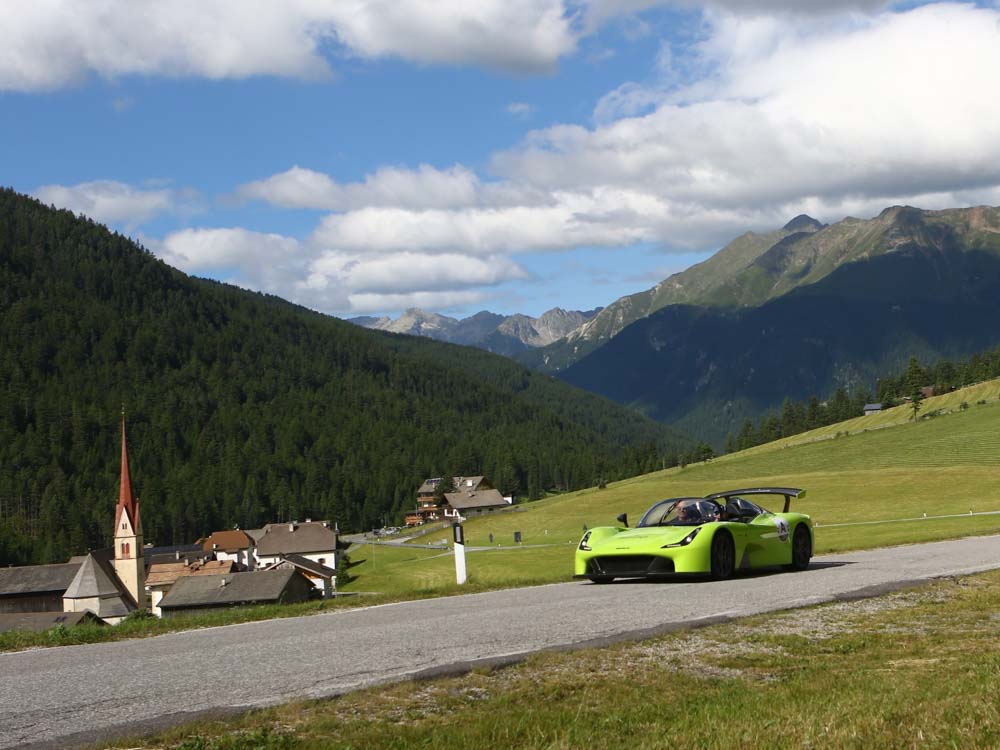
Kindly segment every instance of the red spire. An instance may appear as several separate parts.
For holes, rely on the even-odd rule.
[[[121,462],[120,491],[116,514],[116,528],[119,523],[122,511],[126,513],[134,533],[139,534],[138,520],[139,512],[138,504],[133,495],[129,468],[125,428],[125,417],[123,408],[121,426]]]

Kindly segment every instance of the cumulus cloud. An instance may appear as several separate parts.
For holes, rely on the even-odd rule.
[[[81,183],[71,186],[53,184],[41,186],[34,191],[34,196],[45,203],[86,215],[94,220],[104,223],[122,225],[129,229],[136,227],[161,214],[194,211],[196,196],[192,191],[179,191],[168,189],[141,189],[118,181],[101,180]]]
[[[460,164],[443,171],[424,164],[414,170],[396,167],[384,167],[367,176],[363,182],[343,184],[335,181],[328,175],[295,165],[287,171],[238,187],[237,196],[247,199],[257,199],[282,207],[319,209],[341,211],[370,206],[390,206],[416,209],[448,207],[471,204],[477,200],[481,189],[478,177]]]
[[[749,20],[720,12],[711,18],[711,29],[698,51],[711,75],[683,89],[659,90],[635,86],[626,91],[634,108],[652,110],[632,117],[628,108],[604,103],[597,113],[604,115],[596,126],[563,125],[535,132],[517,147],[495,156],[494,169],[507,180],[554,192],[618,188],[648,193],[666,207],[662,241],[704,242],[694,217],[716,213],[723,229],[774,222],[806,205],[829,220],[846,208],[883,205],[930,196],[973,197],[1000,183],[1000,99],[983,94],[995,88],[1000,62],[1000,12],[968,5],[941,4],[871,17],[854,17],[836,23],[788,24],[769,17]]]
[[[439,0],[433,3],[417,0],[183,0],[165,3],[154,0],[103,0],[83,3],[72,0],[40,0],[30,3],[0,3],[0,89],[29,91],[61,88],[91,74],[112,78],[128,75],[194,76],[212,79],[243,78],[256,75],[313,78],[331,74],[328,50],[365,59],[393,57],[426,64],[479,65],[524,73],[551,69],[561,57],[573,51],[577,42],[571,15],[559,0]]]
[[[159,242],[147,240],[147,244],[165,261],[189,273],[212,276],[245,287],[270,292],[326,312],[366,312],[412,306],[434,299],[436,308],[481,298],[484,289],[507,281],[527,278],[528,274],[519,264],[504,256],[472,257],[458,253],[426,253],[415,251],[380,253],[356,253],[328,248],[316,243],[272,233],[254,232],[241,228],[181,229]],[[379,301],[392,303],[387,309]]]

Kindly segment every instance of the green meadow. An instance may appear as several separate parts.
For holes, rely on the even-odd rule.
[[[808,495],[792,505],[793,510],[810,514],[816,524],[816,554],[1000,532],[1000,515],[968,515],[1000,510],[1000,381],[992,381],[924,401],[917,422],[906,405],[698,464],[657,472],[610,485],[552,497],[520,506],[517,510],[470,519],[465,525],[467,547],[490,547],[489,534],[493,534],[493,549],[466,553],[471,585],[488,587],[562,581],[571,578],[573,549],[585,526],[610,525],[621,511],[634,523],[652,502],[666,497],[703,494],[732,488],[772,485],[805,488]],[[350,550],[352,579],[343,589],[397,594],[406,592],[454,589],[454,560],[445,550],[364,545]],[[450,540],[450,529],[415,539],[423,545]],[[522,547],[514,546],[514,531],[521,531]]]

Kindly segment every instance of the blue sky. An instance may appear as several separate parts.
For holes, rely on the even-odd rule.
[[[743,231],[772,229],[802,211],[825,221],[875,214],[889,204],[908,203],[928,208],[1000,202],[1000,97],[985,95],[1000,84],[1000,13],[994,3],[884,3],[877,0],[720,0],[708,3],[648,0],[331,0],[76,3],[52,0],[41,5],[0,8],[0,161],[3,184],[92,217],[138,239],[160,257],[185,271],[264,290],[335,315],[395,314],[411,306],[463,316],[481,309],[538,314],[550,308],[587,309],[639,290],[696,262]]]

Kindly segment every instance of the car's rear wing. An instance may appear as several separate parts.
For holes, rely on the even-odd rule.
[[[806,491],[802,489],[792,488],[766,487],[748,488],[715,493],[706,496],[706,499],[715,500],[725,499],[727,502],[730,497],[739,497],[751,495],[778,495],[784,497],[784,507],[782,512],[789,513],[790,503],[792,498],[799,499],[805,497]]]

